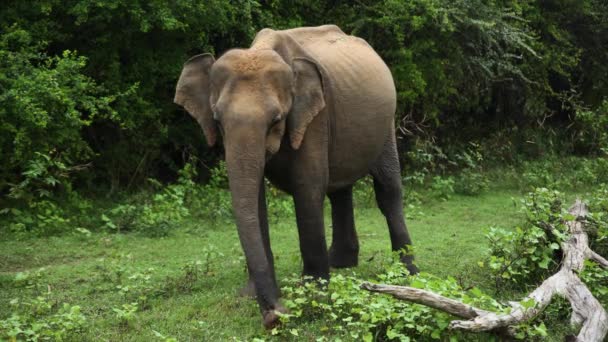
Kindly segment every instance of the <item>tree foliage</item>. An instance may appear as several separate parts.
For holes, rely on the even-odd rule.
[[[608,5],[602,0],[569,1],[457,0],[363,0],[355,2],[337,0],[243,1],[216,0],[200,1],[43,0],[34,2],[4,1],[0,13],[0,164],[0,191],[5,193],[28,177],[24,172],[40,154],[65,164],[67,168],[90,163],[89,168],[76,168],[67,178],[82,189],[128,189],[143,183],[149,177],[171,181],[193,154],[204,163],[215,161],[221,151],[207,148],[200,130],[190,117],[172,103],[173,89],[183,63],[189,56],[206,51],[218,55],[232,47],[247,47],[257,30],[267,26],[278,29],[335,22],[345,31],[362,37],[371,43],[391,67],[398,90],[399,102],[397,123],[407,143],[422,138],[448,147],[487,139],[489,144],[504,145],[505,139],[522,144],[537,132],[551,132],[570,137],[566,150],[588,154],[599,153],[606,145],[605,99],[607,90]],[[406,143],[401,149],[413,149]]]

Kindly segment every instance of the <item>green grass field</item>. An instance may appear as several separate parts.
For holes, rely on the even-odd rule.
[[[148,238],[133,234],[93,234],[89,236],[64,236],[16,241],[2,240],[0,246],[0,319],[11,315],[11,300],[29,298],[42,291],[50,293],[51,302],[79,305],[87,319],[87,327],[82,340],[133,341],[147,341],[158,338],[153,331],[181,340],[247,340],[257,337],[270,338],[263,329],[255,300],[234,295],[247,279],[243,256],[234,224],[206,228],[205,222],[188,221],[183,228],[164,238]],[[521,219],[512,199],[522,196],[516,190],[494,189],[476,197],[453,195],[448,201],[431,200],[419,206],[407,223],[414,240],[418,266],[421,270],[442,277],[451,276],[490,291],[493,284],[479,274],[477,264],[487,247],[483,234],[491,226],[511,227]],[[378,209],[372,206],[356,209],[356,223],[361,245],[360,264],[357,268],[338,271],[345,274],[355,273],[363,278],[374,276],[391,251],[385,220]],[[271,222],[271,236],[279,281],[300,272],[301,265],[294,217],[287,217]],[[128,324],[122,324],[113,308],[119,308],[137,294],[137,286],[163,289],[164,294],[149,299],[145,307],[139,309]],[[197,279],[189,279],[182,267],[199,259],[203,272],[199,272]],[[312,340],[318,335],[317,322],[310,322],[310,329],[302,329],[301,338]],[[19,272],[28,272],[26,281],[16,281]],[[136,283],[135,289],[121,290],[117,287]],[[327,211],[326,224],[330,238],[329,212]],[[142,274],[149,275],[149,280],[139,280]]]

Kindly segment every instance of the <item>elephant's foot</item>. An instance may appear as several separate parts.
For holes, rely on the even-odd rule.
[[[414,257],[410,255],[404,255],[406,256],[401,256],[400,260],[406,267],[410,274],[411,275],[415,275],[419,273],[419,271],[417,267],[414,263]]]
[[[272,329],[277,326],[280,322],[280,314],[288,314],[289,312],[285,307],[280,304],[276,304],[274,308],[269,310],[266,310],[262,313],[263,317],[263,324],[266,329]]]
[[[341,251],[339,252],[335,249],[331,248],[329,254],[329,261],[330,267],[335,268],[345,268],[354,267],[358,265],[358,250],[346,251],[348,252]]]
[[[253,280],[249,279],[246,285],[245,285],[238,291],[238,295],[242,297],[244,297],[255,298],[256,296],[255,284],[254,284]]]

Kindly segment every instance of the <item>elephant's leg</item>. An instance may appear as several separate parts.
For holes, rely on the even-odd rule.
[[[378,160],[370,171],[374,181],[374,187],[377,204],[387,221],[393,251],[405,251],[401,256],[401,260],[412,274],[419,273],[413,262],[414,257],[408,251],[408,246],[411,246],[412,242],[406,227],[403,211],[402,188],[400,169],[394,134],[392,134],[390,139],[386,143],[382,153]]]
[[[293,193],[298,228],[300,247],[303,263],[303,275],[316,278],[329,279],[329,269],[328,254],[325,236],[323,210],[323,203],[326,192],[317,185],[302,185]]]
[[[329,265],[336,268],[341,268],[357,266],[358,262],[359,244],[355,228],[353,206],[352,186],[336,191],[328,195],[331,203],[332,213],[332,243],[329,252]]]
[[[273,252],[270,245],[269,228],[267,213],[267,207],[265,193],[265,185],[263,180],[259,191],[258,214],[262,238],[267,258],[269,262],[273,279],[276,281]],[[254,297],[256,296],[254,279],[251,277],[252,272],[248,271],[249,277],[247,284],[238,293],[243,296]]]

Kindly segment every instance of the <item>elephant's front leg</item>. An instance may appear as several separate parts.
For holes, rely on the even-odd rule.
[[[294,193],[294,199],[299,236],[300,247],[303,263],[303,275],[329,280],[329,265],[327,248],[325,236],[323,209],[323,203],[325,195],[324,191],[321,187],[307,185],[298,188]]]

